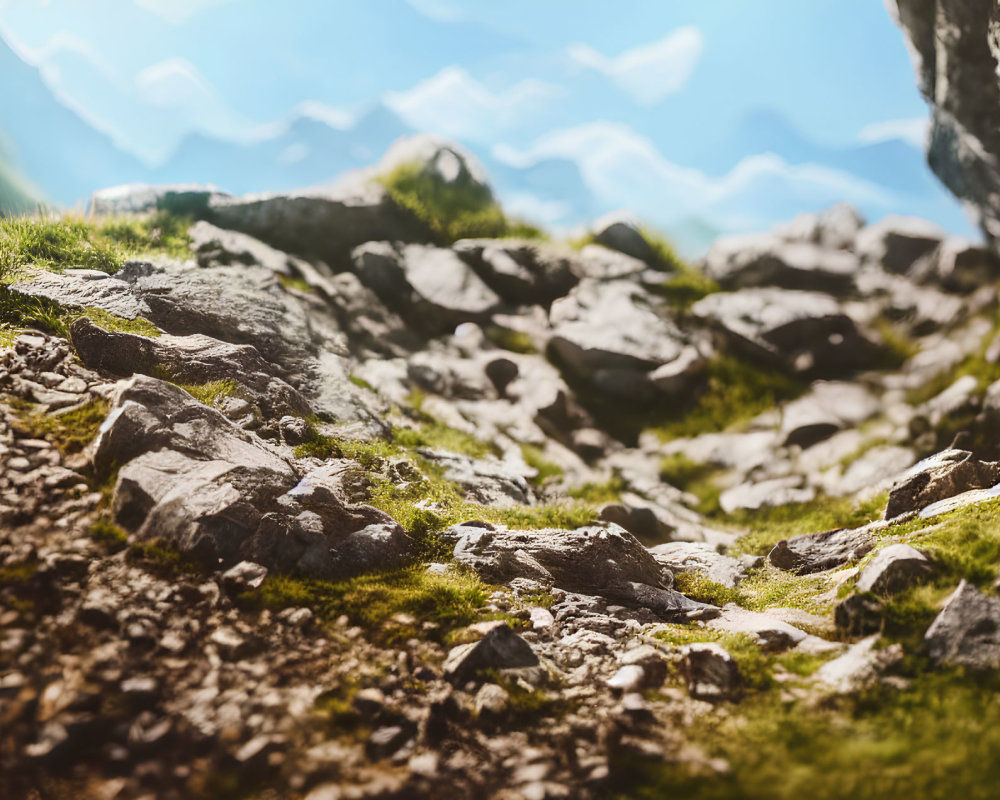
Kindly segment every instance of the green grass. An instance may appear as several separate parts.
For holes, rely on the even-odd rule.
[[[179,386],[204,405],[215,407],[218,401],[224,398],[237,395],[239,388],[235,380],[229,379],[223,379],[200,384],[183,384]]]
[[[484,336],[496,346],[511,352],[522,354],[536,354],[538,350],[531,336],[526,333],[495,325],[487,325],[484,329]]]
[[[71,311],[67,312],[71,320],[80,317],[86,317],[100,327],[108,331],[137,334],[149,338],[157,338],[162,335],[162,331],[152,323],[145,319],[140,317],[133,319],[124,318],[98,308],[87,307],[80,311]]]
[[[720,290],[717,283],[700,271],[682,263],[673,275],[652,288],[655,293],[664,297],[673,308],[681,310],[685,310],[699,300]]]
[[[907,689],[878,688],[855,696],[836,697],[824,703],[783,702],[769,693],[746,701],[736,710],[728,709],[698,717],[690,736],[712,756],[726,759],[731,769],[724,775],[701,774],[680,763],[669,764],[620,758],[612,765],[610,798],[633,799],[672,797],[712,800],[737,797],[749,800],[795,800],[805,797],[821,800],[876,800],[887,797],[908,797],[934,800],[960,797],[978,800],[994,797],[1000,769],[995,753],[1000,744],[1000,700],[996,678],[974,680],[955,673],[931,674],[915,672]]]
[[[698,498],[699,502],[696,508],[701,514],[710,515],[718,513],[721,490],[714,482],[713,478],[718,474],[718,470],[709,464],[698,464],[681,451],[664,457],[660,465],[660,479],[667,483]]]
[[[617,502],[621,499],[621,493],[628,488],[626,482],[617,474],[603,482],[588,482],[569,491],[569,496],[589,504],[598,505]]]
[[[521,452],[526,464],[536,470],[538,474],[531,480],[534,485],[543,485],[551,479],[561,477],[564,473],[563,468],[556,464],[547,460],[542,449],[534,445],[521,443]]]
[[[858,504],[848,498],[831,498],[819,497],[808,503],[797,503],[767,507],[754,511],[740,511],[716,517],[721,521],[751,531],[735,543],[731,552],[764,555],[780,540],[802,534],[813,533],[840,528],[855,528],[881,518],[888,495],[883,493]]]
[[[351,383],[358,387],[372,392],[376,392],[375,388],[366,380],[353,374],[348,377]]]
[[[18,415],[18,425],[34,438],[43,438],[53,442],[64,455],[79,452],[95,437],[100,426],[107,416],[110,406],[106,399],[98,398],[90,401],[80,407],[58,415],[38,413],[36,406],[26,401],[12,398],[8,402]]]
[[[412,214],[427,226],[434,241],[440,244],[448,244],[462,238],[495,238],[513,236],[520,238],[540,238],[542,234],[540,230],[526,223],[508,220],[488,187],[478,184],[470,178],[461,178],[450,184],[446,184],[425,170],[421,163],[402,164],[379,179],[395,203]]]
[[[68,268],[83,268],[99,270],[111,274],[117,272],[128,258],[146,254],[160,253],[180,257],[189,255],[188,219],[161,212],[148,217],[133,217],[94,221],[71,215],[0,218],[0,281],[16,280],[29,267],[58,271]]]
[[[126,556],[129,561],[141,565],[146,569],[157,574],[170,577],[178,577],[184,575],[196,575],[202,573],[207,565],[203,565],[181,553],[172,543],[158,540],[134,542],[128,546]]]
[[[442,575],[430,575],[421,565],[405,569],[335,581],[310,580],[277,575],[269,577],[255,594],[244,596],[243,602],[257,607],[280,608],[301,606],[311,608],[322,620],[333,620],[345,614],[351,622],[392,641],[404,640],[413,636],[422,636],[421,623],[431,623],[433,639],[443,640],[451,631],[480,619],[479,609],[486,603],[489,589],[473,575],[459,572]],[[385,630],[396,614],[410,614],[418,620],[417,626],[395,625]]]
[[[494,445],[482,441],[472,435],[446,425],[435,419],[422,415],[425,420],[418,428],[406,428],[398,427],[393,429],[393,439],[399,446],[411,448],[421,447],[461,454],[476,458],[482,458],[492,455],[498,455],[498,450]]]

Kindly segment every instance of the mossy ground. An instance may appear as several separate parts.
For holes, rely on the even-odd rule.
[[[420,163],[400,165],[380,179],[397,205],[411,213],[426,225],[436,243],[447,244],[463,238],[498,237],[543,238],[541,230],[528,224],[508,219],[488,188],[473,181],[460,179],[450,184],[445,184],[436,177],[427,173]]]
[[[33,403],[12,398],[7,401],[18,414],[18,425],[33,438],[44,438],[50,440],[65,454],[80,452],[95,437],[109,410],[109,402],[103,398],[94,399],[77,408],[57,415],[39,413]]]
[[[161,332],[145,319],[128,320],[98,309],[65,307],[41,298],[30,298],[13,291],[5,285],[29,276],[32,270],[42,269],[58,272],[68,268],[94,269],[112,274],[118,271],[127,259],[151,255],[190,256],[188,230],[191,219],[160,212],[150,216],[96,221],[70,216],[0,217],[0,346],[9,346],[19,329],[35,328],[68,338],[68,326],[77,316],[86,316],[105,329],[156,337]]]
[[[456,570],[444,575],[429,574],[421,564],[401,570],[361,576],[340,581],[309,580],[284,576],[270,576],[255,594],[243,596],[243,602],[254,607],[279,608],[300,606],[310,608],[322,619],[331,621],[345,614],[352,624],[361,626],[383,640],[396,641],[428,636],[442,641],[453,630],[483,618],[481,611],[490,590],[474,576]],[[398,615],[409,615],[413,620],[401,619]]]

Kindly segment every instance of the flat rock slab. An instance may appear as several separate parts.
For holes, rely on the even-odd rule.
[[[893,594],[925,578],[932,570],[932,565],[929,559],[917,549],[907,544],[899,543],[882,548],[869,563],[860,571],[856,585],[859,591],[885,595]]]
[[[917,511],[940,501],[974,490],[990,489],[1000,483],[1000,462],[981,461],[968,451],[949,448],[917,463],[892,486],[885,513],[885,519],[892,519],[911,511]]]
[[[903,651],[898,643],[883,649],[877,649],[879,635],[873,635],[854,644],[842,655],[820,667],[814,675],[812,680],[828,689],[838,693],[847,693],[860,691],[875,684],[886,670],[902,659]]]
[[[774,288],[751,288],[733,292],[720,292],[704,298],[693,305],[691,311],[694,316],[716,326],[729,340],[732,346],[747,355],[779,365],[791,371],[821,375],[832,374],[845,370],[861,368],[873,362],[879,351],[876,345],[864,337],[838,302],[828,295],[818,293]]]
[[[765,614],[744,609],[735,604],[731,603],[723,607],[720,616],[708,622],[708,627],[728,633],[745,634],[757,641],[761,648],[770,651],[784,650],[793,647],[806,639],[808,634],[792,625]]]
[[[962,666],[977,670],[991,670],[1000,669],[1000,598],[985,595],[964,579],[946,602],[925,635],[924,640],[928,655],[937,663]]]
[[[664,618],[677,619],[707,618],[718,613],[717,608],[691,600],[668,588],[672,579],[635,537],[616,525],[593,526],[570,530],[551,529],[530,531],[500,530],[466,524],[450,529],[444,536],[457,538],[454,553],[455,561],[472,569],[487,582],[504,584],[519,578],[527,578],[571,592],[612,598],[624,604],[649,608]]]
[[[669,569],[675,574],[686,572],[696,573],[714,582],[732,588],[740,582],[760,559],[748,556],[739,559],[721,554],[711,544],[696,542],[670,542],[649,548],[650,552],[660,565]]]
[[[873,549],[877,541],[877,530],[884,527],[885,523],[871,523],[870,525],[855,529],[839,529],[793,537],[779,542],[768,554],[768,560],[778,568],[802,574],[813,573],[835,568],[861,558]]]

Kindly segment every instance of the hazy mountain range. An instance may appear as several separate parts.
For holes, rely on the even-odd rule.
[[[845,199],[871,218],[898,211],[928,217],[955,231],[970,232],[969,222],[927,169],[920,149],[901,137],[836,149],[809,140],[776,111],[762,109],[745,114],[735,129],[710,136],[671,139],[670,162],[643,132],[605,119],[561,128],[549,111],[538,116],[536,135],[520,136],[521,147],[491,144],[472,130],[461,142],[481,159],[502,202],[512,213],[557,228],[568,229],[622,207],[671,234],[686,252],[699,251],[720,232],[760,227]],[[416,131],[404,101],[374,103],[352,118],[330,117],[320,106],[301,105],[288,118],[240,140],[201,133],[187,134],[168,158],[153,166],[142,161],[52,93],[38,69],[25,63],[0,39],[0,109],[0,152],[6,152],[12,168],[28,179],[50,203],[82,205],[96,188],[128,182],[207,182],[234,193],[287,190],[330,181],[342,172],[371,164],[399,137]],[[587,93],[596,108],[611,111],[623,100],[603,74],[576,77],[591,82]],[[0,171],[6,197],[25,196],[25,182],[8,168]],[[454,93],[463,91],[461,75],[452,75]]]

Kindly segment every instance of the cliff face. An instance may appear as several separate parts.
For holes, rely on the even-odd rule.
[[[932,107],[933,123],[928,145],[928,160],[931,167],[949,189],[976,213],[987,237],[995,249],[1000,234],[1000,76],[997,69],[1000,56],[1000,4],[994,0],[887,0],[887,5],[906,35],[921,90]]]

